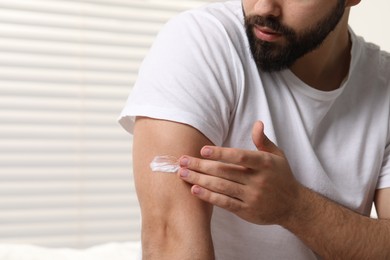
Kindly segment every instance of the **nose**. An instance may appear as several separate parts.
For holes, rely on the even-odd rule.
[[[260,16],[266,17],[268,16],[279,17],[281,14],[281,6],[279,2],[279,0],[257,0],[254,7],[254,13],[255,13]]]

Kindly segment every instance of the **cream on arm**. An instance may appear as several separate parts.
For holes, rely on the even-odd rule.
[[[179,162],[177,157],[172,156],[168,155],[161,155],[154,157],[154,158],[150,164],[150,167],[153,172],[155,172],[176,173],[180,168]]]

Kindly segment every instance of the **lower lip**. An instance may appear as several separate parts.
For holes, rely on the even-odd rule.
[[[254,33],[257,38],[264,41],[270,42],[274,42],[281,38],[282,35],[277,33],[269,33],[259,29],[260,28],[254,27]]]

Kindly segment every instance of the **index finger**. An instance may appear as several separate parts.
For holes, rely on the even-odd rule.
[[[238,165],[243,166],[247,168],[254,169],[258,167],[259,163],[267,162],[271,158],[271,154],[266,152],[246,150],[234,148],[221,147],[213,146],[204,146],[201,150],[201,155],[205,158],[209,159]]]

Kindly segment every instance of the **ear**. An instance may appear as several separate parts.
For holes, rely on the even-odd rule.
[[[360,0],[346,0],[346,4],[345,2],[346,7],[349,7],[357,5],[362,1]]]

